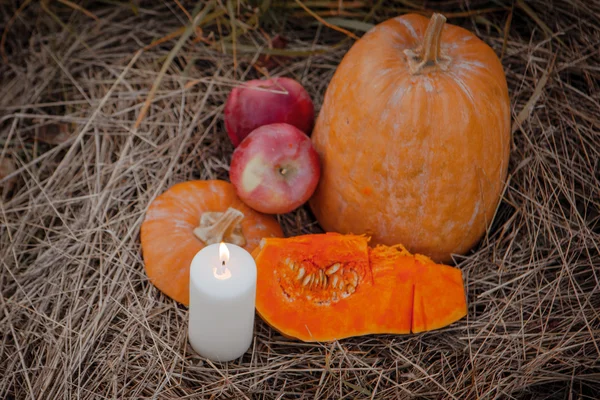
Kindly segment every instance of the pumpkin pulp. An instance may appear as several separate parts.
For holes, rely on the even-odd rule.
[[[401,334],[416,333],[443,327],[463,317],[466,313],[466,303],[460,270],[448,266],[435,264],[429,258],[419,255],[413,256],[401,246],[378,246],[369,249],[367,236],[327,233],[282,239],[278,238],[265,239],[253,253],[257,264],[258,276],[256,306],[258,314],[269,324],[286,336],[306,341],[327,341],[368,334],[385,333]]]

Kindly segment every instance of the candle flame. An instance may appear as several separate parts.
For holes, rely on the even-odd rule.
[[[228,249],[225,243],[223,242],[221,242],[219,248],[219,253],[221,265],[223,265],[229,261],[230,254]]]
[[[224,242],[220,242],[219,251],[220,262],[218,267],[213,269],[213,273],[216,278],[221,280],[225,280],[231,278],[231,274],[230,270],[226,266],[226,264],[229,260],[230,254],[228,249]]]

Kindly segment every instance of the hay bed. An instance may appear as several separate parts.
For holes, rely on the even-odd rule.
[[[145,209],[153,198],[174,183],[190,179],[226,178],[232,148],[223,129],[222,110],[229,89],[239,81],[262,76],[252,65],[268,45],[264,34],[283,33],[290,42],[285,51],[297,57],[281,59],[269,73],[294,77],[308,87],[318,109],[327,84],[352,39],[318,23],[295,2],[273,2],[269,10],[255,11],[244,2],[216,4],[210,21],[200,23],[207,38],[211,33],[218,46],[211,48],[194,34],[176,52],[138,129],[135,124],[165,61],[178,41],[177,37],[137,53],[142,47],[190,23],[177,2],[84,2],[79,10],[59,2],[27,2],[20,12],[11,0],[0,7],[5,63],[0,65],[0,157],[13,159],[16,168],[1,180],[3,200],[0,205],[0,399],[113,398],[411,398],[600,398],[600,133],[600,3],[574,0],[566,2],[532,1],[457,2],[346,2],[341,19],[375,23],[408,11],[444,11],[452,22],[474,31],[502,55],[511,94],[514,135],[509,182],[490,233],[471,254],[455,259],[465,275],[469,302],[469,317],[441,331],[409,336],[377,335],[320,344],[305,344],[286,339],[257,319],[254,345],[242,359],[223,365],[207,362],[191,352],[186,339],[187,310],[162,295],[145,279],[138,234]],[[280,218],[289,236],[319,230],[306,208]],[[305,2],[316,13],[326,18],[338,11],[337,2]],[[237,39],[230,37],[233,18]],[[195,4],[182,4],[191,13]]]

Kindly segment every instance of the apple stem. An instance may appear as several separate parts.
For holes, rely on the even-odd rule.
[[[279,171],[281,175],[286,175],[287,171],[287,169],[285,168],[280,168]]]
[[[244,219],[244,213],[234,208],[230,207],[224,212],[207,212],[203,213],[200,219],[200,225],[193,230],[195,236],[207,245],[225,241],[242,247],[246,245],[246,240],[243,234],[240,222]]]

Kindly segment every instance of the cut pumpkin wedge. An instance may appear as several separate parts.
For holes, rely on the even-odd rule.
[[[399,334],[415,333],[442,328],[466,316],[466,303],[461,270],[444,265],[436,264],[427,257],[411,254],[400,245],[391,247],[380,245],[370,249],[368,245],[369,238],[359,235],[327,233],[306,235],[289,238],[265,238],[253,253],[257,266],[257,286],[256,309],[261,318],[285,336],[308,342],[337,340],[348,337],[382,333]]]

